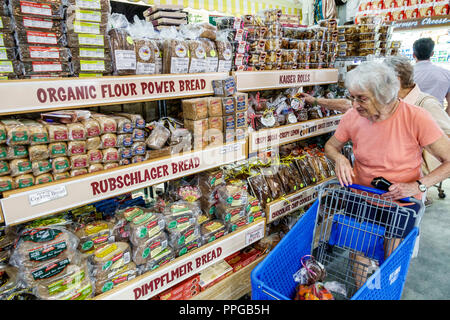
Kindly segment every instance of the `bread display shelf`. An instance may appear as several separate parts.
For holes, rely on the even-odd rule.
[[[0,114],[15,114],[19,113],[85,107],[159,100],[200,96],[213,94],[212,80],[222,79],[228,76],[227,72],[217,73],[175,74],[132,76],[118,76],[94,78],[68,78],[0,81],[0,95],[2,99],[0,103]]]
[[[286,88],[295,87],[317,85],[335,83],[338,81],[338,69],[295,69],[297,70],[253,71],[239,71],[233,73],[236,79],[238,91],[249,91]]]
[[[296,192],[286,196],[282,199],[276,200],[266,205],[266,218],[268,224],[299,209],[313,202],[317,199],[318,193],[317,188],[324,183],[335,178],[333,177],[321,181],[315,185],[309,186]]]
[[[201,247],[187,254],[177,258],[166,265],[155,270],[146,273],[128,282],[124,283],[109,291],[94,298],[96,300],[147,300],[161,292],[175,285],[228,256],[248,246],[264,237],[266,223],[264,217],[262,219]]]
[[[201,292],[190,299],[191,300],[237,300],[247,294],[251,293],[251,279],[250,277],[252,270],[268,255],[266,254],[258,258],[254,261],[240,270],[232,274],[206,290]]]
[[[209,169],[247,159],[246,140],[219,146],[209,147],[205,149],[147,161],[103,171],[32,187],[4,192],[4,198],[0,200],[4,221],[8,225],[21,223],[47,215],[78,207],[90,203],[105,199],[149,186],[201,172]]]
[[[342,115],[333,116],[319,119],[306,121],[274,128],[255,131],[249,133],[249,154],[253,153],[273,147],[309,138],[330,132],[335,131],[341,119]]]

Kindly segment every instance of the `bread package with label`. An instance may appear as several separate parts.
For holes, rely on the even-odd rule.
[[[55,143],[50,143],[48,146],[49,153],[49,157],[53,159],[59,157],[68,155],[67,154],[67,143],[65,142],[53,142]]]
[[[28,159],[15,159],[9,162],[11,172],[11,176],[13,177],[18,176],[24,174],[31,173],[32,171],[32,165],[30,160]]]
[[[5,15],[1,14],[1,8],[0,11],[0,31],[3,32],[12,32],[14,29],[11,18]],[[2,3],[0,5],[1,6],[4,4]]]
[[[189,51],[187,42],[178,35],[176,30],[172,26],[171,29],[165,29],[161,32],[161,36],[164,40],[163,45],[163,74],[173,74],[188,73],[189,69]]]
[[[15,177],[13,177],[16,188],[24,188],[29,187],[34,185],[34,176],[30,174],[23,174]]]
[[[40,59],[60,61],[68,61],[71,56],[70,50],[64,47],[50,46],[46,46],[38,44],[32,44],[34,45],[26,44],[21,44],[18,48],[19,57],[21,61],[31,61],[34,59]]]
[[[162,123],[158,122],[154,122],[152,125],[152,130],[146,141],[145,141],[148,148],[157,150],[162,148],[166,143],[168,140],[170,136],[170,132]]]
[[[20,120],[21,123],[28,127],[29,134],[30,140],[30,145],[44,144],[49,142],[49,139],[47,130],[44,125],[36,121],[32,120],[24,119],[25,120]]]
[[[41,174],[35,177],[35,185],[43,184],[48,183],[53,181],[53,177],[52,174],[48,173],[43,173],[45,174]]]
[[[88,47],[88,48],[93,47],[102,47],[100,48],[108,47],[108,41],[104,34],[99,34],[77,33],[68,33],[67,36],[67,46],[71,48]]]
[[[0,120],[0,144],[2,144],[6,143],[6,141],[7,135],[5,126]],[[1,159],[1,155],[0,157]]]
[[[39,176],[52,170],[52,166],[51,162],[47,159],[42,160],[34,161],[32,163],[32,172],[34,176]]]
[[[110,148],[113,147],[117,147],[117,135],[113,133],[108,133],[106,134],[102,134],[100,137],[101,141],[101,145],[100,149]]]
[[[14,179],[10,176],[1,176],[0,179],[0,192],[3,192],[15,189]]]
[[[10,160],[16,159],[27,158],[29,157],[28,146],[24,145],[15,145],[11,146],[7,146],[6,149],[6,157],[2,157],[5,159]]]
[[[156,55],[159,51],[158,46],[155,40],[149,39],[135,39],[136,61],[137,61],[136,70],[136,74],[156,74]]]
[[[48,159],[50,156],[49,150],[47,145],[43,144],[44,145],[35,145],[31,146],[28,148],[29,158],[31,161],[35,161],[44,160]]]
[[[86,140],[87,136],[87,131],[85,127],[82,123],[78,122],[74,123],[70,123],[66,125],[68,130],[68,132],[69,140],[74,141],[82,141]]]
[[[92,149],[94,150],[90,150],[87,152],[88,158],[88,160],[90,164],[99,163],[101,163],[103,159],[103,155],[102,151],[97,149]]]
[[[131,134],[118,134],[117,137],[117,147],[131,147],[134,141],[133,139],[133,135]]]
[[[90,59],[72,59],[73,73],[76,75],[86,73],[96,73],[108,75],[112,73],[113,69],[112,68],[112,64],[111,60],[107,59],[100,59],[96,60]]]
[[[101,132],[100,125],[97,120],[96,120],[93,118],[87,118],[89,119],[84,120],[81,122],[84,127],[86,131],[86,138],[90,138],[99,136]]]
[[[30,135],[29,128],[23,124],[19,121],[10,119],[5,119],[0,121],[5,127],[7,136],[6,139],[6,144],[10,146],[17,145],[25,145],[29,144],[29,140]]]
[[[228,40],[217,39],[215,43],[216,43],[217,52],[218,56],[218,67],[217,72],[228,72],[230,71],[232,66],[233,48],[231,44]]]
[[[145,142],[134,142],[130,149],[133,157],[138,156],[145,156],[146,150],[146,146]]]
[[[105,163],[115,162],[119,161],[119,157],[118,150],[115,148],[108,148],[102,150],[102,162]]]
[[[108,48],[94,47],[78,47],[74,48],[67,48],[70,50],[70,54],[72,58],[72,61],[85,60],[105,60],[105,64],[111,65],[112,64],[110,52]]]
[[[86,142],[86,148],[87,150],[91,150],[100,149],[102,146],[102,141],[100,137],[98,136],[94,137],[92,137],[87,139]]]
[[[11,171],[8,161],[2,160],[0,162],[0,176],[10,175]]]
[[[54,182],[55,181],[57,181],[65,179],[70,177],[70,174],[67,170],[66,172],[58,173],[53,173]]]
[[[62,173],[66,172],[70,170],[70,163],[68,158],[66,157],[57,157],[52,160],[52,173],[55,174]]]
[[[205,134],[208,129],[209,123],[208,118],[204,118],[206,119],[194,120],[184,119],[184,124],[185,128],[189,130],[193,135],[195,137],[201,137]]]
[[[112,115],[111,117],[116,121],[116,125],[117,129],[116,133],[119,134],[133,133],[134,126],[131,120],[125,117],[116,115]]]
[[[139,275],[139,270],[134,262],[130,262],[113,272],[108,274],[108,278],[96,279],[95,286],[95,294],[98,295],[109,291],[120,285],[125,282],[133,279]]]
[[[113,62],[114,72],[115,75],[131,75],[136,74],[136,51],[135,44],[129,33],[124,29],[115,28],[108,31],[110,46],[111,53]]]
[[[92,265],[92,273],[97,279],[102,279],[107,278],[109,273],[116,271],[125,265],[131,262],[131,249],[129,244],[125,242],[113,242],[97,249],[92,256],[89,257],[89,260]]]
[[[22,65],[20,61],[16,60],[6,60],[4,61],[0,61],[0,76],[3,77],[7,77],[7,79],[16,79],[23,74]]]
[[[117,124],[115,120],[113,118],[106,115],[94,113],[93,112],[92,117],[99,123],[100,129],[100,134],[111,133],[116,133],[117,129]]]
[[[104,166],[104,170],[106,170],[116,168],[119,166],[119,162],[109,162],[111,163],[106,163],[102,166]]]
[[[151,237],[146,239],[139,244],[135,246],[133,246],[132,257],[133,262],[139,265],[146,264],[153,260],[162,252],[168,247],[168,241],[166,233],[160,232]]]
[[[84,154],[87,152],[86,143],[86,141],[69,141],[67,145],[68,145],[67,152],[68,150],[67,155],[70,156]]]
[[[8,48],[2,47],[0,47],[0,60],[12,60],[16,59],[16,55],[15,51],[13,47]],[[1,43],[2,39],[1,41],[0,39],[0,45]],[[1,38],[1,34],[0,36]]]
[[[88,173],[97,172],[104,170],[104,166],[100,163],[91,163],[88,168]]]
[[[65,124],[49,123],[45,123],[44,121],[49,137],[49,141],[50,143],[55,142],[64,142],[69,140],[69,135],[67,127]]]
[[[73,74],[69,63],[67,62],[41,60],[39,61],[26,61],[22,62],[23,70],[23,75],[35,75],[52,73],[53,74],[57,74],[63,76],[67,76]]]
[[[15,44],[14,43],[14,37],[12,33],[8,33],[4,31],[0,31],[0,45],[5,46],[3,47],[13,48]]]
[[[165,227],[165,223],[164,219],[161,214],[155,213],[148,210],[142,208],[143,213],[135,217],[129,222],[130,232],[130,242],[135,246],[141,245],[148,240],[163,232]]]
[[[32,1],[10,0],[9,2],[12,14],[15,16],[24,16],[39,17],[55,19],[63,19],[64,15],[64,1],[58,0],[45,2],[41,1]]]
[[[207,98],[195,98],[191,99],[182,99],[183,118],[186,119],[195,120],[204,119],[208,117],[208,102]]]
[[[186,40],[189,51],[189,73],[202,73],[206,72],[206,49],[203,41],[197,40]]]
[[[86,174],[88,173],[88,170],[86,168],[82,168],[80,169],[70,170],[70,172],[69,172],[71,177],[74,177]]]
[[[76,169],[87,168],[89,165],[89,160],[87,155],[85,154],[81,155],[75,155],[70,157],[70,165],[72,170]]]
[[[206,57],[206,72],[217,72],[218,68],[218,58],[216,46],[215,42],[209,39],[200,39],[203,43],[205,49]]]
[[[123,113],[117,113],[118,116],[122,116],[127,118],[132,121],[134,128],[140,129],[144,129],[145,127],[145,121],[141,114]]]

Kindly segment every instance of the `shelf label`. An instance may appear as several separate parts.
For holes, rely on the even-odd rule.
[[[48,189],[38,191],[29,195],[28,199],[31,206],[34,206],[57,199],[67,196],[67,191],[65,187],[66,186],[55,186],[57,187],[47,188]]]
[[[80,78],[44,79],[37,81],[10,81],[0,82],[0,95],[3,99],[0,103],[0,113],[53,109],[57,107],[71,108],[69,107],[130,102],[148,100],[169,99],[173,97],[213,94],[212,80],[223,79],[229,74],[225,73],[204,73],[184,75],[179,74],[139,76],[122,77]],[[26,95],[20,94],[26,91],[30,94]]]
[[[249,153],[257,152],[257,151],[284,144],[322,134],[336,130],[337,127],[340,121],[341,115],[334,116],[302,122],[290,125],[283,126],[271,129],[265,129],[250,133],[249,138]]]
[[[246,246],[247,246],[263,238],[264,236],[264,227],[262,224],[260,227],[254,230],[247,231],[246,234]]]

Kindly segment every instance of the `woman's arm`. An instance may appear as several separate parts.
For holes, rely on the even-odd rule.
[[[325,145],[325,153],[327,157],[335,162],[335,169],[336,175],[342,187],[353,183],[352,177],[355,176],[350,162],[341,152],[342,149],[346,142],[341,142],[333,135],[327,142]]]
[[[331,110],[336,110],[341,112],[344,113],[348,110],[352,108],[352,105],[350,100],[346,99],[334,99],[320,98],[316,98],[308,94],[304,93],[298,93],[298,96],[305,99],[306,102],[312,105],[317,99],[317,104]]]
[[[443,135],[433,143],[425,147],[425,149],[438,159],[442,164],[436,168],[427,175],[420,179],[421,183],[427,186],[428,188],[450,177],[450,139],[445,135]],[[382,196],[393,198],[391,199],[400,199],[412,196],[420,192],[417,181],[413,181],[408,183],[395,183],[390,186],[389,191]]]

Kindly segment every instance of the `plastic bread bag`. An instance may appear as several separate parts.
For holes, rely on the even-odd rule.
[[[92,280],[86,279],[81,282],[67,290],[59,293],[52,296],[47,296],[40,293],[35,293],[39,298],[43,300],[90,300],[94,295],[94,283]]]
[[[134,23],[130,24],[128,28],[128,31],[135,43],[135,51],[137,63],[136,70],[136,74],[155,74],[157,70],[156,69],[156,61],[157,55],[159,59],[159,50],[157,42],[153,39],[156,37],[154,29],[153,24],[144,20],[140,20],[137,16],[134,16]]]
[[[12,60],[16,59],[16,54],[14,48],[12,47],[8,48],[2,47],[0,49],[0,60]]]
[[[2,150],[3,154],[2,158],[5,160],[11,160],[25,158],[29,158],[28,146],[24,145],[14,145],[12,146],[4,146]]]
[[[97,172],[104,170],[104,168],[102,164],[100,163],[90,163],[89,167],[88,168],[88,173]]]
[[[87,139],[86,142],[86,148],[88,151],[91,150],[96,150],[101,148],[102,146],[102,141],[100,137],[98,136],[94,137],[92,137]]]
[[[307,186],[317,183],[316,178],[313,169],[310,167],[306,157],[302,156],[295,160],[296,165],[301,177],[304,182],[305,186]]]
[[[46,127],[48,134],[50,143],[57,142],[64,142],[69,140],[69,135],[67,127],[65,124],[51,122],[39,121]]]
[[[95,283],[95,296],[109,291],[113,289],[117,286],[125,282],[133,279],[139,275],[139,270],[134,262],[131,262],[111,274],[106,278],[101,279],[97,279]]]
[[[206,50],[205,43],[200,40],[188,40],[186,41],[189,51],[189,73],[202,73],[206,72]]]
[[[35,161],[44,160],[48,159],[50,154],[49,153],[48,147],[45,143],[41,145],[33,145],[28,147],[28,152],[30,161]],[[21,146],[16,146],[19,147],[23,147]]]
[[[119,154],[117,148],[116,148],[112,148],[103,149],[102,152],[102,163],[110,163],[119,161]]]
[[[3,160],[0,160],[0,176],[10,175],[11,171],[10,167],[8,162]]]
[[[117,146],[120,147],[125,147],[127,148],[132,146],[134,141],[133,142],[133,138],[132,134],[118,134],[117,137]]]
[[[34,176],[37,177],[45,173],[47,173],[51,171],[52,170],[52,166],[50,161],[46,159],[42,159],[44,160],[33,161],[32,164],[32,172]],[[36,177],[36,184],[38,184],[38,179]]]
[[[28,159],[15,159],[9,162],[9,164],[11,172],[11,176],[13,177],[25,174],[30,173],[32,172],[32,168],[31,161]]]
[[[91,266],[91,274],[99,279],[106,278],[112,272],[114,272],[131,262],[131,249],[129,244],[125,242],[113,242],[100,247],[94,251],[92,255],[87,258]]]
[[[134,41],[128,33],[126,29],[115,28],[108,31],[110,47],[114,70],[114,75],[131,75],[136,74],[136,49]]]
[[[218,67],[217,72],[229,72],[232,66],[233,48],[231,42],[227,40],[226,32],[218,32],[217,37],[215,42],[217,51],[218,61]]]
[[[149,260],[146,264],[142,265],[139,267],[141,274],[148,271],[154,270],[166,264],[171,261],[175,258],[175,253],[173,249],[169,246],[164,249],[152,259]]]
[[[91,112],[87,110],[61,110],[57,111],[53,111],[41,113],[41,119],[46,123],[68,124],[86,120],[91,116]]]
[[[6,144],[10,146],[19,145],[29,145],[30,135],[29,128],[25,125],[20,122],[21,121],[10,119],[4,119],[0,121],[4,126],[6,130]]]
[[[34,185],[35,179],[33,175],[29,174],[20,174],[22,175],[14,176],[13,178],[15,187],[18,189],[22,188],[26,188]]]
[[[35,177],[35,185],[38,185],[48,183],[53,181],[53,177],[51,173],[42,173],[44,174],[40,174]],[[50,167],[51,169],[51,164]]]
[[[95,60],[104,61],[106,65],[110,66],[112,63],[109,48],[83,47],[77,47],[73,48],[68,48],[70,52],[71,58],[73,62],[77,62],[83,60]]]
[[[99,123],[100,127],[100,134],[111,133],[116,133],[117,131],[117,124],[115,120],[113,118],[103,114],[96,113],[92,113],[91,116]]]
[[[237,206],[233,207],[230,207],[225,204],[219,202],[217,205],[216,214],[216,218],[221,219],[224,223],[233,222],[234,222],[245,216],[246,216],[246,205]]]
[[[58,0],[46,2],[36,1],[30,1],[10,0],[9,3],[9,9],[14,16],[27,16],[48,18],[57,19],[63,19],[64,15],[64,9],[65,1],[58,1]]]
[[[260,173],[262,172],[253,172],[252,175],[247,178],[250,188],[251,189],[253,194],[260,202],[263,207],[268,203],[276,199],[271,198],[271,194],[269,188],[269,187],[264,177],[265,176]]]
[[[70,161],[69,163],[69,158],[65,157],[56,157],[58,158],[54,158],[52,162],[52,173],[63,173],[69,171],[71,168]]]
[[[66,19],[69,25],[71,21],[76,21],[91,22],[100,23],[102,27],[106,29],[110,12],[109,8],[105,8],[101,10],[95,9],[86,8],[82,8],[83,4],[71,4],[69,3],[66,9]],[[78,1],[81,2],[88,2],[86,1]]]
[[[86,145],[86,141],[69,141],[67,150],[68,150],[67,154],[68,156],[72,156],[86,154],[87,150]]]
[[[110,12],[111,10],[110,4],[109,1],[105,0],[67,0],[67,5],[74,5],[81,9],[99,10],[103,12]]]
[[[216,219],[205,222],[201,226],[201,234],[203,242],[204,243],[208,243],[213,241],[227,234],[226,226],[223,222],[223,221]]]
[[[188,73],[189,69],[189,51],[188,46],[186,42],[181,35],[179,35],[175,27],[171,26],[171,27],[163,29],[160,33],[161,38],[163,41],[163,58],[162,62],[163,64],[163,68],[162,72],[165,74],[181,74]]]
[[[248,203],[248,183],[244,180],[236,179],[234,180],[228,180],[226,184],[220,185],[217,189],[217,193],[219,202],[229,207],[237,207],[245,205]]]
[[[116,121],[116,126],[117,130],[116,132],[117,134],[121,134],[132,133],[134,128],[134,126],[131,120],[125,117],[116,115],[111,115],[110,117]]]
[[[205,48],[206,58],[206,68],[205,72],[217,72],[218,68],[218,56],[215,41],[208,39],[200,38],[199,40],[203,42],[204,50]]]
[[[67,45],[67,38],[65,33],[61,30],[57,29],[52,31],[42,30],[33,30],[25,29],[21,30],[19,29],[14,33],[14,37],[16,41],[19,46],[27,46],[25,45],[34,46],[53,46],[62,47]]]
[[[174,249],[175,255],[175,257],[179,257],[184,255],[202,246],[202,240],[200,237],[196,239],[185,245],[185,246]]]
[[[197,225],[197,217],[202,213],[196,208],[191,208],[187,202],[177,201],[167,206],[164,210],[165,227],[170,236],[179,237],[189,228]]]
[[[10,32],[8,32],[4,30],[0,30],[0,45],[4,46],[5,47],[13,48],[15,44],[14,43],[14,34]]]
[[[91,254],[94,250],[103,245],[111,241],[113,225],[110,221],[99,220],[98,221],[94,221],[80,227],[76,229],[75,235],[79,238],[79,242],[78,249],[81,253],[86,254]]]
[[[6,143],[7,135],[6,129],[4,124],[0,121],[0,145],[1,145]],[[1,159],[1,154],[0,157]]]
[[[127,118],[132,121],[134,128],[140,129],[144,129],[145,127],[145,121],[141,114],[122,113],[116,113],[116,115],[121,116]]]
[[[12,290],[18,286],[21,286],[18,274],[19,271],[18,268],[14,267],[10,265],[0,265],[0,278],[1,282],[0,291],[0,297],[2,297],[6,295]]]
[[[69,172],[71,177],[74,177],[86,174],[88,173],[88,170],[86,168],[83,168],[79,169],[70,170],[70,172]]]
[[[75,75],[95,73],[107,74],[111,74],[113,70],[112,67],[112,63],[110,59],[100,59],[96,60],[90,59],[72,59],[73,72]]]
[[[78,238],[66,228],[62,226],[51,226],[47,227],[26,228],[20,233],[13,253],[10,260],[11,264],[17,267],[28,267],[38,265],[51,260],[67,252],[75,252],[78,244]]]
[[[166,143],[170,136],[170,132],[161,122],[157,122],[155,121],[150,124],[150,127],[152,130],[146,141],[145,141],[148,148],[156,150],[161,149]]]
[[[155,257],[168,247],[168,241],[166,233],[161,231],[151,237],[147,238],[135,245],[133,245],[132,254],[132,261],[138,265],[146,264],[151,260],[155,259]]]
[[[15,60],[6,60],[4,61],[0,61],[0,77],[5,77],[9,80],[10,79],[16,79],[22,75],[23,74],[21,61]]]
[[[131,149],[131,153],[133,157],[137,157],[138,156],[143,157],[142,159],[146,158],[145,157],[146,151],[146,146],[144,142],[134,142],[130,148]]]
[[[19,121],[24,125],[28,127],[29,135],[29,139],[30,145],[47,144],[49,141],[48,133],[44,125],[34,120],[23,119]]]
[[[67,143],[65,142],[54,142],[49,144],[48,143],[49,156],[51,159],[67,155]]]
[[[22,62],[23,72],[24,76],[33,75],[46,74],[50,72],[54,74],[61,74],[65,75],[68,74],[72,74],[72,70],[70,64],[67,62],[52,61],[40,60],[33,61],[26,61]]]
[[[78,155],[70,156],[70,168],[71,170],[87,168],[89,165],[89,160],[87,155],[85,154],[82,154]]]
[[[102,34],[77,33],[76,33],[67,33],[67,46],[71,48],[78,48],[83,47],[94,48],[108,48],[109,51],[108,37],[106,35]]]
[[[307,151],[303,154],[305,155],[305,159],[310,169],[313,181],[313,182],[317,183],[318,181],[322,180],[322,174],[317,162],[315,158],[310,151]]]
[[[111,148],[113,148],[117,146],[117,135],[113,133],[105,133],[107,134],[103,134],[100,136],[101,144],[100,149]]]
[[[130,234],[130,241],[134,246],[138,246],[149,239],[155,236],[164,231],[165,223],[163,216],[160,214],[146,210],[144,213],[135,217],[129,222]]]
[[[101,132],[100,125],[97,120],[96,120],[93,118],[89,118],[81,121],[81,123],[84,127],[86,131],[86,138],[90,138],[99,136]]]
[[[70,177],[70,174],[67,170],[66,172],[58,173],[52,173],[53,175],[54,181],[57,181],[65,179]]]
[[[30,61],[34,59],[46,59],[58,61],[68,61],[71,56],[70,49],[63,47],[58,47],[54,46],[52,47],[40,45],[29,45],[25,44],[18,47],[18,51],[19,57],[21,61]]]

